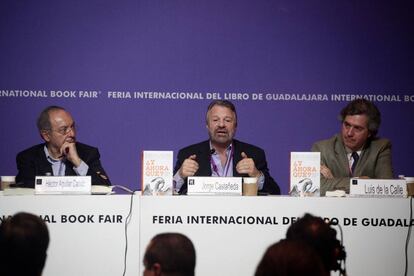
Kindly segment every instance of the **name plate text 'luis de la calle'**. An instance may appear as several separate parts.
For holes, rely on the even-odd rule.
[[[407,197],[407,192],[406,181],[402,179],[367,179],[351,178],[350,181],[350,196],[385,197]]]

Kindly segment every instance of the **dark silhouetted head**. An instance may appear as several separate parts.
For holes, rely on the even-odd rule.
[[[7,276],[40,276],[45,264],[49,242],[49,235],[47,227],[43,220],[37,216],[27,213],[19,213],[4,220],[0,227],[0,275]]]
[[[190,239],[185,236],[185,235],[177,233],[164,233],[154,236],[148,245],[145,253],[143,261],[145,268],[144,275],[155,275],[194,276],[194,272],[196,263],[196,256],[195,249]]]

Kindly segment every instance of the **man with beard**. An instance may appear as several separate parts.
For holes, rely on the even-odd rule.
[[[18,173],[16,177],[16,183],[22,187],[34,188],[34,181],[36,176],[83,176],[90,175],[92,179],[92,184],[99,185],[110,185],[110,182],[100,162],[100,155],[98,149],[76,141],[76,132],[75,123],[71,115],[64,108],[57,106],[49,106],[41,112],[37,121],[37,125],[40,135],[45,143],[34,146],[19,153],[16,158]]]
[[[197,144],[191,145],[179,151],[174,171],[174,190],[180,194],[186,194],[187,190],[187,177],[191,176],[240,177],[258,177],[258,189],[260,193],[267,194],[280,194],[280,188],[270,175],[264,151],[260,148],[234,139],[237,126],[237,115],[235,107],[230,101],[222,100],[214,100],[208,107],[206,117],[206,127],[208,131],[210,139]]]
[[[317,142],[312,147],[312,151],[321,152],[321,195],[325,195],[326,191],[343,190],[348,194],[350,189],[350,177],[388,179],[393,178],[393,172],[391,158],[391,144],[389,140],[385,139],[380,139],[376,137],[381,121],[381,114],[377,107],[369,101],[364,99],[356,99],[348,104],[340,113],[340,119],[342,123],[342,128],[341,133],[336,135],[329,139]]]

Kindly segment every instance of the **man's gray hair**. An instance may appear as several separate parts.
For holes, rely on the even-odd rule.
[[[237,114],[236,109],[233,103],[227,100],[213,100],[209,105],[207,109],[206,118],[206,123],[208,123],[208,112],[215,106],[221,106],[229,108],[230,110],[234,112],[235,116],[236,125],[237,127]]]
[[[52,111],[61,110],[66,111],[63,107],[57,106],[48,106],[41,112],[37,120],[37,127],[39,131],[39,132],[43,130],[51,130],[51,126],[49,113]]]
[[[342,109],[339,118],[343,123],[346,116],[361,115],[366,115],[368,118],[368,129],[370,133],[372,138],[376,137],[377,133],[378,133],[381,122],[381,114],[379,110],[375,104],[365,99],[357,99],[350,102],[346,107]]]

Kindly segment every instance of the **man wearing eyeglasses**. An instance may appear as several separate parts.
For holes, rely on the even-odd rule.
[[[22,187],[34,188],[34,181],[36,176],[82,176],[91,175],[93,185],[110,185],[110,182],[100,162],[100,155],[98,149],[76,141],[76,132],[75,123],[71,115],[64,108],[57,106],[49,106],[41,112],[37,121],[37,125],[40,134],[45,143],[34,146],[19,153],[16,158],[18,173],[16,177],[16,183]]]
[[[350,189],[349,185],[351,177],[386,179],[393,178],[393,172],[391,158],[391,144],[389,140],[385,139],[380,139],[376,137],[381,121],[381,114],[377,107],[369,101],[364,99],[356,99],[348,104],[340,113],[340,119],[342,123],[341,133],[336,135],[329,139],[317,142],[312,147],[312,151],[321,152],[321,195],[325,195],[326,191],[343,190],[348,194]]]

